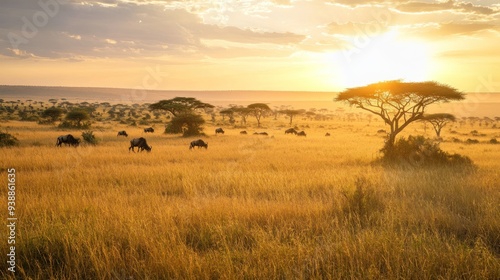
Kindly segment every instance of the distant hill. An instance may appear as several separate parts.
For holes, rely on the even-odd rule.
[[[0,88],[0,98],[6,100],[29,99],[44,101],[53,98],[61,99],[64,98],[70,101],[95,101],[115,103],[145,103],[156,102],[163,99],[168,99],[179,96],[186,97],[194,97],[205,102],[211,103],[233,103],[238,104],[256,102],[264,102],[289,101],[293,102],[308,101],[323,101],[331,102],[337,93],[329,92],[299,92],[277,91],[186,91],[164,90],[152,90],[130,89],[108,88],[78,87],[52,87],[30,86],[10,86],[2,85]]]
[[[157,90],[81,87],[57,87],[35,86],[16,86],[0,85],[0,99],[9,100],[25,100],[30,99],[38,101],[46,101],[52,98],[74,102],[107,102],[114,104],[152,103],[160,100],[173,98],[178,96],[185,97],[194,97],[202,101],[218,106],[226,107],[230,104],[245,105],[260,102],[269,104],[272,109],[273,106],[288,105],[296,109],[323,108],[331,110],[342,108],[352,112],[366,112],[351,108],[342,103],[332,101],[338,94],[334,92],[310,92],[288,91],[247,91],[243,90],[229,91],[191,91]],[[491,117],[500,117],[500,93],[467,93],[465,101],[433,105],[429,107],[429,113],[446,112],[454,114],[458,117],[466,116]]]

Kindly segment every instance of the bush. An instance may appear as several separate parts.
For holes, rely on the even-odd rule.
[[[98,144],[98,140],[95,137],[95,135],[93,135],[93,131],[86,131],[82,132],[82,138],[84,139],[85,143],[87,143],[91,145],[96,145]]]
[[[496,138],[492,138],[489,142],[492,144],[498,144],[499,143],[497,139]]]
[[[439,144],[432,141],[422,136],[409,136],[408,139],[401,138],[391,147],[385,146],[382,150],[383,154],[382,162],[393,164],[405,164],[414,167],[423,166],[446,165],[472,165],[472,161],[468,157],[456,154],[450,154],[440,149]]]
[[[195,114],[187,113],[182,115],[174,116],[169,124],[168,123],[165,129],[165,133],[170,134],[177,134],[182,133],[184,137],[196,136],[203,135],[203,129],[202,125],[203,125],[205,121],[201,116]]]
[[[91,122],[85,122],[78,124],[77,124],[73,122],[67,121],[62,121],[58,126],[59,128],[63,128],[74,129],[74,128],[81,129],[89,129],[91,126]]]
[[[479,140],[475,139],[470,139],[470,138],[466,140],[466,143],[469,144],[478,144],[479,142]]]
[[[139,125],[150,125],[150,122],[147,120],[144,119],[139,121]]]
[[[350,192],[346,191],[341,192],[346,197],[341,209],[343,213],[342,217],[353,225],[357,225],[363,228],[374,225],[377,223],[378,214],[384,212],[385,206],[380,195],[370,181],[363,177],[361,177],[356,179],[355,184],[355,190]]]
[[[0,147],[7,147],[18,146],[19,144],[19,142],[17,138],[8,133],[0,132]]]

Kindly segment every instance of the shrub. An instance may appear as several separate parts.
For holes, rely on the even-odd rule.
[[[479,142],[479,140],[475,139],[470,139],[470,138],[466,140],[466,143],[469,144],[478,144]]]
[[[492,144],[498,144],[499,143],[497,139],[496,138],[492,138],[489,142]]]
[[[95,135],[93,135],[93,131],[86,131],[82,132],[82,138],[84,139],[85,143],[87,143],[91,145],[96,145],[98,144],[98,140],[95,137]]]
[[[357,225],[364,229],[367,226],[375,225],[377,222],[376,218],[378,213],[382,213],[384,211],[385,207],[380,195],[370,181],[363,177],[356,178],[354,191],[343,191],[342,193],[346,199],[342,205],[342,209],[343,217],[353,225]]]
[[[172,117],[171,123],[168,123],[165,129],[165,133],[171,134],[175,134],[182,133],[184,137],[196,136],[203,135],[203,128],[202,126],[205,122],[202,117],[196,114],[187,113]]]
[[[79,125],[74,123],[74,122],[67,121],[63,121],[57,126],[60,128],[66,128],[71,129],[75,128],[82,129],[89,129],[91,125],[91,122],[84,122],[79,124]]]
[[[5,147],[18,146],[19,144],[19,142],[17,138],[8,133],[0,132],[0,147]]]
[[[468,157],[456,154],[450,154],[440,149],[439,144],[428,139],[422,136],[409,136],[407,140],[403,137],[396,141],[392,147],[385,146],[382,150],[383,154],[382,162],[393,164],[405,164],[413,167],[433,165],[447,165],[451,164],[472,165],[472,161]]]

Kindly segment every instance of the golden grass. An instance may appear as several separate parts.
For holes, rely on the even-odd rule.
[[[383,143],[383,136],[376,133],[380,125],[337,121],[330,123],[310,121],[307,138],[286,135],[272,122],[267,129],[246,129],[250,134],[254,131],[268,131],[272,137],[239,135],[240,129],[226,129],[226,135],[213,135],[214,126],[207,127],[209,149],[188,150],[190,140],[162,134],[143,134],[140,128],[106,124],[94,132],[101,142],[98,146],[55,148],[55,137],[69,132],[28,123],[10,122],[2,126],[21,140],[21,147],[0,149],[0,178],[7,178],[6,168],[15,167],[17,171],[17,211],[19,227],[17,233],[17,277],[38,279],[500,279],[500,170],[500,145],[442,142],[443,149],[470,156],[478,167],[475,171],[444,167],[413,169],[384,168],[372,163]],[[151,153],[128,153],[128,140],[143,135],[153,147]],[[127,129],[130,138],[116,137],[116,130]],[[14,279],[4,268],[0,273],[3,278]],[[2,252],[8,252],[6,239],[0,246]],[[497,130],[482,130],[493,138]],[[0,192],[6,202],[7,190],[3,187]],[[79,137],[81,131],[69,131]],[[470,128],[462,128],[461,133],[467,133]],[[324,138],[325,130],[333,134]]]

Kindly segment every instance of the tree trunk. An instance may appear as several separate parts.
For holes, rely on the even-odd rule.
[[[385,148],[388,150],[391,150],[394,146],[395,140],[397,133],[393,132],[392,131],[389,135],[389,137],[385,144]]]

